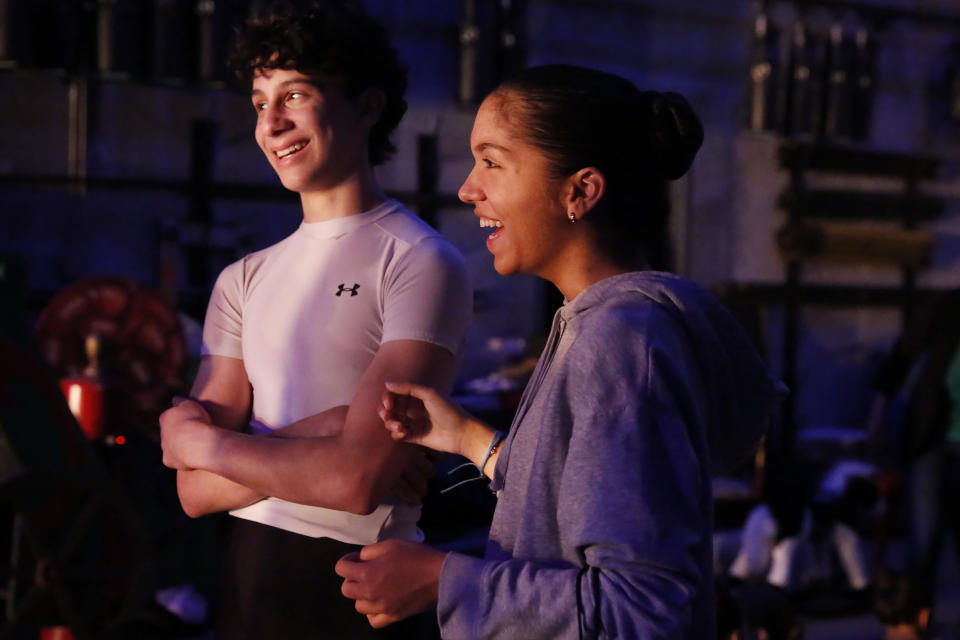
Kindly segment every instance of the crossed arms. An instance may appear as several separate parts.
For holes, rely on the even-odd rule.
[[[269,436],[256,436],[240,432],[248,422],[252,393],[242,360],[221,356],[204,356],[192,393],[198,402],[186,402],[164,413],[160,420],[165,465],[178,469],[178,490],[185,513],[195,517],[212,512],[239,508],[271,496],[298,503],[364,514],[372,512],[398,482],[403,471],[418,452],[409,445],[395,442],[384,428],[377,411],[386,381],[408,381],[441,388],[449,386],[455,367],[455,356],[443,347],[416,340],[396,340],[382,344],[364,374],[349,406],[337,407],[279,429]]]

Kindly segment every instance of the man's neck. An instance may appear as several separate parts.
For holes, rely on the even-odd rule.
[[[307,222],[316,222],[354,215],[367,211],[384,201],[386,197],[370,169],[354,175],[332,187],[304,192],[300,193],[304,219]]]

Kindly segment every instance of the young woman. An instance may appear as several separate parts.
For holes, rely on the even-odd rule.
[[[480,106],[470,140],[476,163],[458,195],[473,205],[482,225],[494,230],[486,241],[499,274],[533,273],[557,285],[567,302],[557,311],[547,344],[505,438],[427,388],[411,384],[389,384],[380,415],[395,438],[467,456],[489,477],[499,498],[484,559],[403,542],[376,543],[339,561],[336,571],[345,578],[342,590],[377,627],[437,604],[443,638],[712,638],[711,479],[713,462],[748,451],[765,428],[780,390],[735,322],[713,297],[691,282],[669,274],[644,270],[651,243],[659,242],[666,216],[666,181],[684,175],[703,139],[700,121],[680,95],[640,91],[621,77],[577,67],[547,66],[528,70],[492,93]]]

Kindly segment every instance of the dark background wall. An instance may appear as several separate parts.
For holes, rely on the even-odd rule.
[[[399,153],[378,172],[385,186],[433,220],[468,256],[477,290],[477,315],[465,375],[479,375],[490,364],[489,337],[525,337],[542,333],[549,309],[547,287],[530,278],[496,276],[471,212],[452,198],[471,164],[467,143],[476,102],[500,75],[522,64],[572,62],[620,73],[643,87],[684,92],[702,115],[708,136],[692,173],[674,187],[673,243],[674,269],[714,288],[746,291],[759,310],[763,338],[772,362],[795,384],[799,426],[862,424],[869,395],[870,366],[900,330],[904,276],[899,267],[868,260],[840,265],[807,263],[793,285],[837,285],[880,290],[881,305],[868,297],[801,306],[791,331],[785,299],[789,272],[773,238],[788,216],[776,201],[791,179],[776,157],[786,137],[775,131],[748,129],[751,65],[758,61],[753,21],[762,5],[743,0],[651,0],[411,1],[369,0],[363,5],[386,25],[410,70],[409,112],[395,135]],[[253,113],[244,92],[227,87],[221,62],[231,23],[244,16],[256,2],[134,1],[1,0],[0,93],[5,99],[0,133],[0,251],[18,256],[26,267],[28,311],[35,315],[57,291],[80,279],[99,274],[125,274],[151,287],[165,287],[183,312],[199,322],[212,280],[225,263],[286,236],[299,222],[298,202],[283,192],[252,141]],[[876,46],[872,108],[863,140],[833,139],[860,150],[935,155],[941,160],[934,178],[918,181],[917,189],[942,199],[943,213],[922,225],[936,236],[932,262],[914,275],[917,291],[957,286],[960,246],[955,201],[960,189],[956,176],[960,123],[949,112],[957,90],[959,9],[950,0],[834,2],[766,2],[770,25],[787,34],[800,16],[818,36],[840,23],[849,44],[858,27],[867,26]],[[895,192],[905,189],[902,178],[813,172],[807,183],[842,189]],[[474,60],[465,62],[461,36],[472,10],[480,35]],[[787,63],[785,36],[771,46],[770,63]],[[415,199],[435,175],[434,200]],[[464,68],[476,74],[472,86],[463,85]],[[515,38],[516,46],[503,48],[504,37]]]
[[[960,287],[960,5],[954,0],[368,0],[361,4],[385,24],[410,70],[409,111],[394,135],[398,154],[377,172],[384,186],[432,222],[465,253],[476,289],[474,319],[460,381],[464,400],[496,419],[508,420],[511,393],[498,393],[500,379],[469,385],[506,362],[536,351],[558,296],[534,277],[498,277],[473,213],[453,197],[472,164],[467,144],[476,104],[499,77],[525,64],[572,62],[622,74],[643,87],[684,93],[703,118],[707,139],[689,176],[672,186],[672,269],[715,290],[741,315],[772,365],[793,390],[779,434],[783,447],[830,432],[859,442],[867,419],[876,364],[930,292]],[[297,199],[284,191],[253,141],[254,116],[246,90],[229,87],[222,62],[231,26],[261,2],[254,0],[0,0],[0,285],[23,272],[25,318],[32,323],[58,292],[94,276],[123,276],[163,293],[178,313],[193,351],[212,281],[224,265],[293,232],[301,217]],[[187,519],[177,503],[172,474],[159,464],[154,416],[139,412],[146,429],[124,447],[101,446],[98,451],[138,506],[125,512],[116,494],[102,504],[112,517],[133,513],[145,523],[158,587],[192,581],[207,595],[215,594],[220,531],[217,518]],[[853,66],[855,33],[866,28],[871,40],[868,103],[851,109],[846,128],[809,132],[786,126],[781,107],[797,103],[790,34],[799,20],[806,25],[813,62],[835,24],[843,31],[847,92],[860,68]],[[855,226],[860,239],[835,252],[832,259],[786,259],[775,238],[787,222],[820,221],[826,210]],[[481,489],[432,506],[445,526],[458,525],[458,544],[479,546],[491,497]],[[23,437],[51,455],[54,430],[30,418],[30,429],[8,434],[0,423],[0,499],[17,493],[4,483],[27,465]],[[908,269],[894,258],[904,243],[876,243],[877,234],[901,232],[907,226],[932,243],[927,260]],[[108,559],[136,539],[103,515],[103,529],[90,528]],[[796,191],[830,196],[801,212],[782,199]],[[9,549],[13,510],[0,509],[0,548]],[[21,301],[0,296],[0,320],[9,319]],[[826,88],[832,76],[814,64],[810,75]],[[38,393],[27,399],[28,409],[56,404]],[[793,170],[783,162],[788,150],[801,150]],[[760,14],[767,20],[767,36],[755,33]],[[13,365],[0,359],[0,381]],[[25,581],[39,577],[30,566]]]

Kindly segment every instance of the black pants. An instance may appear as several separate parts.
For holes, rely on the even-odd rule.
[[[342,556],[361,547],[325,538],[313,538],[238,518],[231,518],[220,611],[219,640],[438,640],[439,636],[434,611],[393,624],[379,631],[371,628],[365,616],[355,612],[354,601],[340,594],[342,580],[332,569]]]
[[[960,554],[960,455],[960,443],[947,440],[914,460],[910,472],[911,536],[914,549],[915,577],[923,605],[932,607],[936,601],[937,580],[943,561],[944,543],[953,543],[954,552]]]

